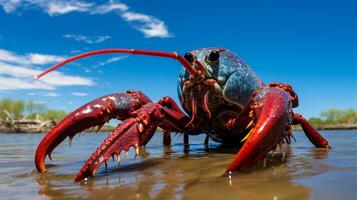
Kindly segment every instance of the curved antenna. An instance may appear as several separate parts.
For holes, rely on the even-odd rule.
[[[54,70],[68,63],[84,58],[95,55],[104,54],[121,53],[130,54],[147,55],[152,56],[165,57],[175,59],[179,61],[187,70],[192,76],[197,76],[197,72],[195,68],[183,57],[177,53],[175,52],[171,52],[155,51],[147,50],[125,49],[105,49],[101,50],[97,50],[88,52],[71,57],[47,69],[34,77],[36,79],[37,79]]]

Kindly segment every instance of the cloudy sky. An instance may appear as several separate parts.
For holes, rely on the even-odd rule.
[[[186,52],[196,48],[217,46],[231,49],[241,56],[266,83],[277,81],[292,84],[300,98],[300,107],[296,110],[308,117],[316,116],[323,110],[330,108],[357,108],[357,5],[354,0],[324,1],[268,1],[264,0],[214,1],[196,1],[184,0],[175,2],[163,0],[133,0],[129,1],[101,0],[95,1],[81,0],[0,0],[0,97],[10,97],[14,99],[30,99],[46,103],[49,107],[69,111],[99,96],[115,92],[122,92],[128,89],[141,90],[154,100],[167,95],[177,98],[176,89],[177,75],[181,67],[176,61],[161,58],[127,55],[111,55],[97,56],[73,63],[39,80],[31,79],[40,71],[67,57],[90,50],[105,48],[131,48]]]

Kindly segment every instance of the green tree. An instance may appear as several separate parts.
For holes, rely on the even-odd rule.
[[[53,120],[58,121],[63,119],[66,115],[66,113],[64,111],[60,110],[48,110],[47,112],[42,115],[44,119],[49,120]]]
[[[22,100],[17,100],[19,101],[14,101],[12,104],[10,113],[17,119],[18,118],[20,118],[24,116],[25,106],[25,102]]]
[[[357,112],[353,109],[347,109],[349,110],[345,110],[343,113],[343,117],[342,120],[344,123],[351,124],[357,124]]]
[[[25,106],[25,102],[22,100],[14,101],[9,98],[5,98],[0,101],[0,116],[3,120],[4,119],[8,116],[3,112],[5,111],[9,113],[13,118],[19,118],[24,116]]]
[[[324,125],[325,122],[321,119],[319,118],[313,117],[309,119],[309,122],[314,126],[318,127]]]
[[[57,121],[63,118],[67,114],[63,111],[59,110],[51,110],[47,109],[46,105],[41,103],[37,103],[32,100],[26,101],[26,102],[22,100],[12,100],[9,98],[5,98],[1,100],[0,101],[0,119],[4,120],[9,116],[3,111],[5,111],[10,114],[10,116],[14,119],[19,119],[26,115],[28,119],[35,119],[38,115],[40,119],[47,120],[55,120]]]
[[[320,114],[321,117],[326,120],[327,123],[332,124],[337,124],[342,122],[343,114],[343,112],[341,110],[337,109],[330,109],[326,111],[325,111]]]
[[[348,124],[357,124],[357,111],[353,109],[342,110],[336,109],[329,109],[329,110],[321,112],[320,117],[321,118],[318,118],[314,117],[309,119],[309,120],[312,124],[317,126],[326,125]]]
[[[27,118],[30,119],[34,119],[37,117],[35,116],[40,116],[41,113],[45,113],[47,110],[47,108],[45,104],[41,103],[37,103],[32,100],[30,100],[26,102],[26,109]]]
[[[6,119],[7,115],[3,112],[6,111],[10,112],[11,104],[12,102],[10,98],[5,98],[1,100],[0,103],[0,118],[2,119]]]

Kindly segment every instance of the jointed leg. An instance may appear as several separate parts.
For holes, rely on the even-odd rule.
[[[170,131],[166,130],[164,130],[163,135],[163,144],[167,146],[170,145],[171,145],[171,135]]]
[[[304,132],[311,142],[312,143],[318,148],[332,148],[328,145],[328,141],[325,139],[323,137],[308,121],[299,114],[294,114],[294,118],[293,123],[294,125],[299,124],[300,124],[304,131]]]
[[[159,100],[158,104],[171,109],[177,112],[178,113],[177,115],[187,119],[189,118],[185,117],[182,116],[186,116],[185,115],[181,110],[174,100],[170,97],[165,97],[160,100]],[[188,145],[189,143],[189,136],[186,132],[185,130],[187,129],[186,126],[187,123],[181,123],[181,126],[179,127],[175,127],[178,131],[183,132],[183,141],[184,145]],[[171,144],[171,140],[170,133],[169,131],[165,131],[163,137],[163,141],[164,145],[168,145]]]
[[[208,145],[209,143],[209,136],[207,134],[204,141],[204,145]]]

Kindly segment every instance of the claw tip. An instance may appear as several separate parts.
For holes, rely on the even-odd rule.
[[[73,137],[69,137],[69,141],[68,139],[69,143],[69,147],[70,146],[72,145],[72,141]]]
[[[126,149],[125,154],[125,159],[128,155],[129,153]]]
[[[139,155],[139,147],[137,145],[135,148],[135,156]]]
[[[48,153],[48,158],[52,161],[53,161],[51,153]]]
[[[92,171],[92,176],[95,176],[96,172],[96,169]]]

